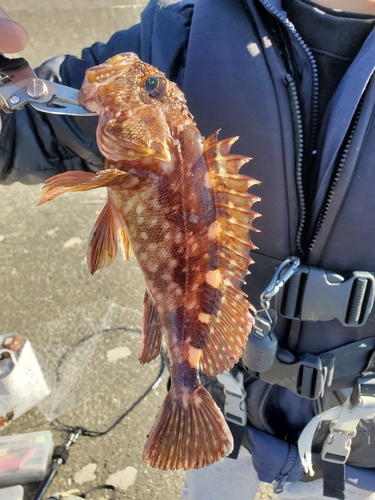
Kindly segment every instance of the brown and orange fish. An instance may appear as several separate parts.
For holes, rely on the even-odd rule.
[[[160,354],[162,338],[166,341],[171,368],[172,385],[158,414],[145,444],[143,458],[150,466],[164,470],[200,468],[221,460],[232,451],[233,438],[223,416],[211,397],[200,383],[199,370],[213,376],[231,368],[241,355],[253,322],[250,305],[241,289],[250,263],[249,250],[253,247],[248,235],[253,219],[259,215],[252,210],[252,204],[259,199],[246,191],[257,181],[238,173],[241,166],[250,159],[228,153],[236,138],[217,141],[217,133],[204,140],[187,108],[183,93],[156,68],[142,62],[134,53],[122,53],[87,71],[80,95],[81,104],[99,114],[97,140],[100,150],[106,158],[104,170],[96,174],[74,171],[58,175],[48,180],[43,190],[40,205],[67,191],[85,191],[104,186],[108,188],[108,200],[91,233],[88,248],[88,265],[91,273],[110,264],[116,256],[119,242],[126,260],[134,253],[143,271],[147,287],[144,302],[143,333],[139,359],[142,364],[150,362]]]

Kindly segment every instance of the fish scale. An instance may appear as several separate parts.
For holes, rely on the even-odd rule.
[[[141,363],[148,363],[159,355],[163,337],[166,342],[171,369],[171,387],[159,411],[145,444],[142,458],[150,466],[164,470],[201,468],[221,460],[233,450],[233,439],[224,417],[200,381],[199,372],[215,375],[231,368],[240,357],[253,323],[253,308],[241,288],[251,262],[249,251],[254,247],[249,238],[249,230],[255,230],[251,223],[258,215],[251,206],[260,199],[247,191],[256,181],[239,173],[239,169],[249,158],[229,153],[236,138],[219,140],[216,132],[204,141],[187,107],[183,93],[157,69],[141,61],[134,53],[123,53],[88,71],[80,93],[81,104],[98,114],[97,143],[106,158],[104,170],[96,174],[85,172],[68,172],[49,179],[43,189],[40,205],[67,191],[84,191],[107,186],[108,200],[93,229],[89,240],[87,260],[91,274],[110,264],[116,256],[119,244],[126,261],[133,252],[142,269],[147,287],[145,294],[141,345],[138,357]]]

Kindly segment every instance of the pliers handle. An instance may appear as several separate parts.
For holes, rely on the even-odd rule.
[[[9,59],[0,53],[0,108],[7,113],[20,109],[25,105],[29,104],[39,111],[56,114],[83,116],[91,116],[96,114],[87,110],[81,106],[78,100],[78,90],[72,88],[61,84],[38,78],[28,62],[23,58]]]

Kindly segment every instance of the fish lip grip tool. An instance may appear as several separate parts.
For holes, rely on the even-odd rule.
[[[17,58],[11,59],[0,53],[0,107],[6,114],[21,109],[24,105],[29,104],[39,111],[54,114],[81,116],[93,116],[97,114],[89,111],[79,104],[78,97],[78,90],[67,86],[50,81],[38,78],[26,59],[22,58]]]

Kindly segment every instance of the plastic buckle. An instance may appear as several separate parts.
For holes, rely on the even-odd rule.
[[[351,446],[351,442],[356,434],[356,430],[349,432],[342,432],[335,429],[335,423],[330,424],[330,432],[325,440],[321,454],[322,459],[329,462],[339,464],[345,464],[350,454]]]
[[[357,405],[360,401],[362,397],[373,396],[375,401],[375,377],[358,377],[355,382],[352,393],[350,397],[350,401],[353,406]]]
[[[244,388],[243,381],[243,373],[239,371],[235,377],[231,373],[226,371],[221,374],[217,375],[217,379],[224,387],[225,402],[224,411],[225,420],[241,426],[245,426],[247,422],[247,417],[246,398],[247,394]]]
[[[324,443],[321,456],[323,460],[334,463],[340,464],[344,464],[349,456],[351,447],[351,440],[355,437],[358,424],[361,419],[366,420],[375,418],[375,398],[373,394],[374,384],[375,380],[370,378],[360,378],[358,383],[359,391],[359,396],[358,403],[353,405],[350,397],[342,406],[337,419],[330,424],[330,431]]]
[[[323,393],[325,385],[325,378],[321,358],[311,354],[306,354],[297,360],[294,357],[290,352],[280,348],[277,353],[274,363],[271,369],[267,371],[257,374],[260,379],[270,384],[285,387],[302,397],[309,399],[315,400]]]
[[[336,319],[346,326],[362,326],[366,321],[373,307],[375,292],[375,278],[371,273],[364,271],[355,271],[345,278],[339,274],[315,267],[300,266],[295,272],[285,287],[280,306],[280,315],[292,319],[299,319],[303,321],[325,321]]]

